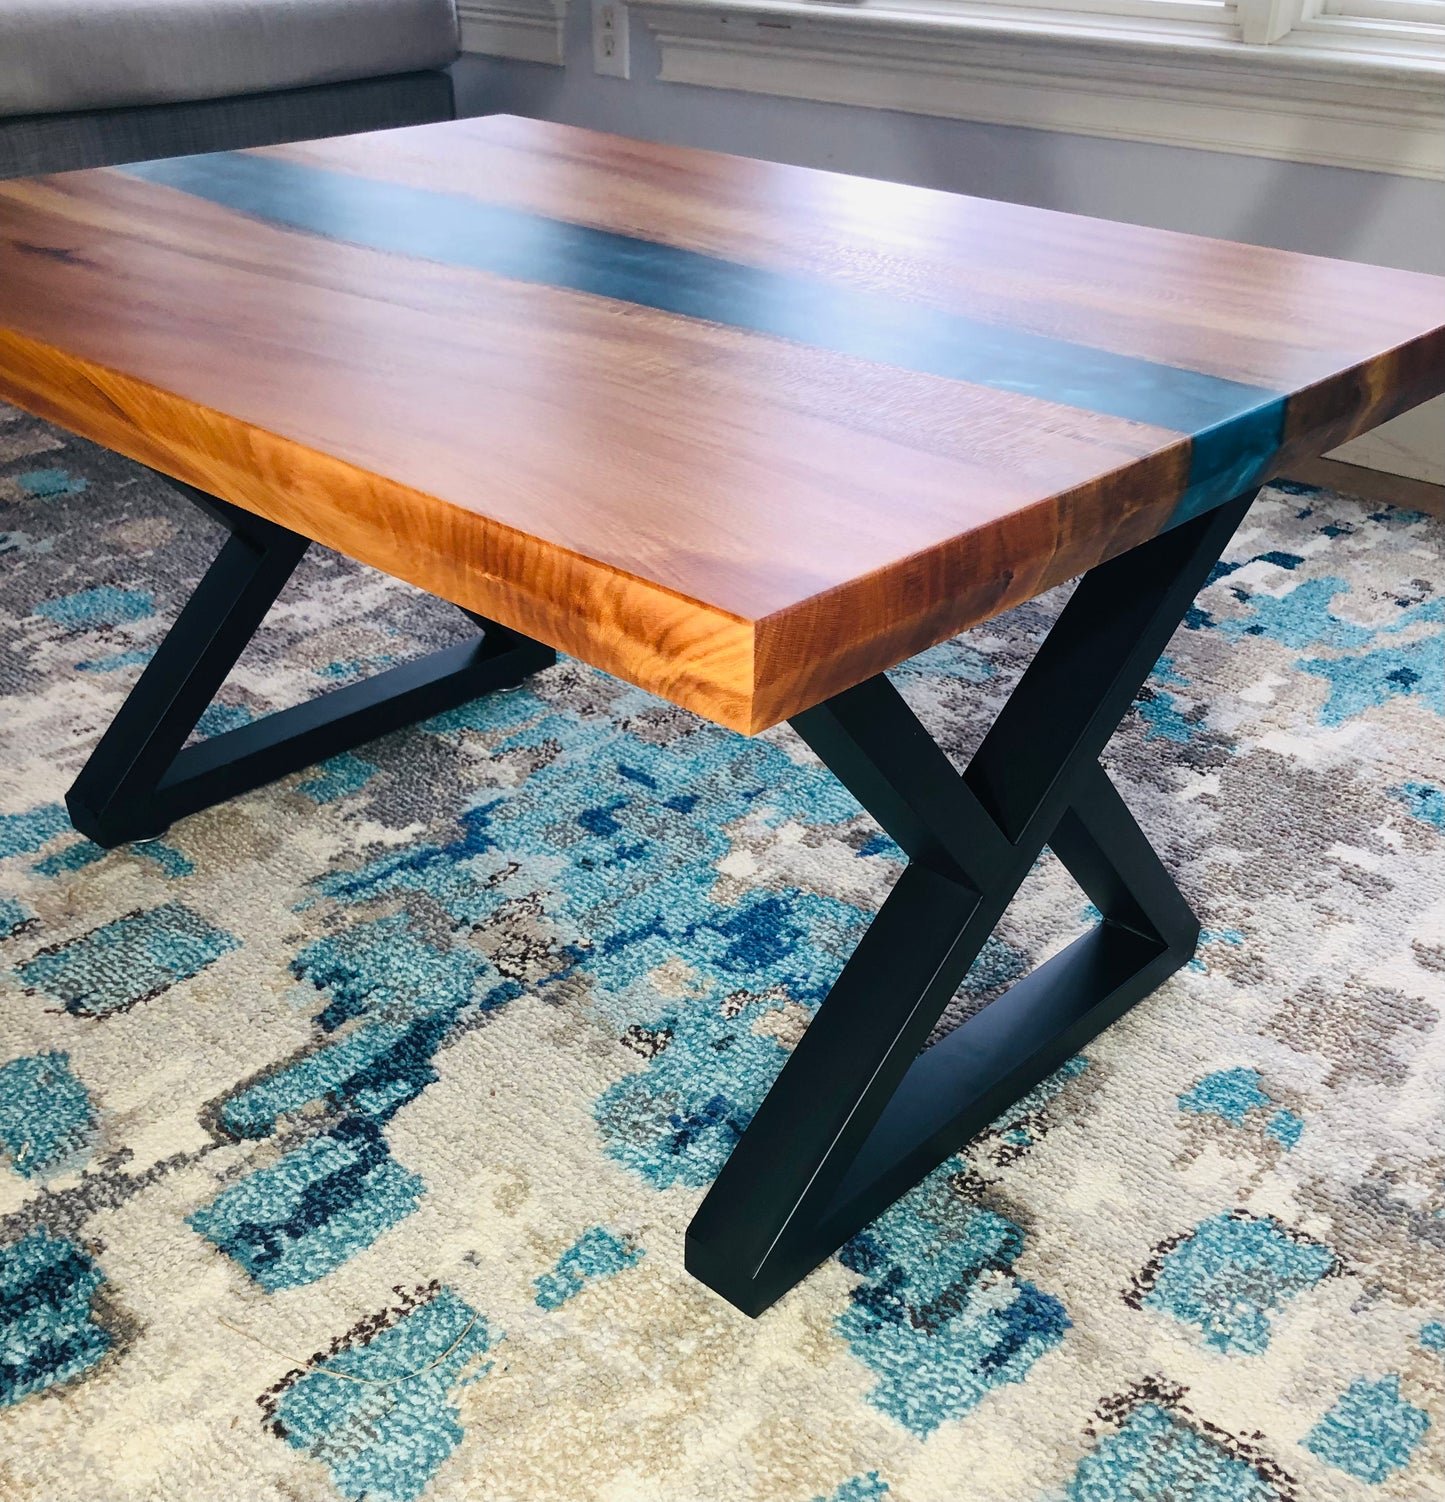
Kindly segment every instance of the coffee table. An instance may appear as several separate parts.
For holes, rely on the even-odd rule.
[[[157,834],[175,819],[536,671],[561,649],[746,735],[787,719],[907,855],[908,864],[690,1225],[686,1267],[754,1315],[1193,955],[1200,925],[1096,759],[1266,478],[1445,390],[1445,280],[496,117],[285,147],[0,183],[0,396],[158,470],[225,524],[231,536],[67,795],[74,825],[104,846]],[[480,638],[190,747],[185,739],[312,540],[459,604],[481,628]],[[927,647],[1081,573],[1084,578],[964,773],[958,774],[883,673]],[[1103,914],[1098,926],[923,1053],[921,1047],[1045,843]]]

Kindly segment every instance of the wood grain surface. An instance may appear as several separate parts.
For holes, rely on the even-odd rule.
[[[494,117],[319,142],[0,183],[0,397],[742,731],[756,732],[1445,390],[1445,280],[631,140],[534,121]]]

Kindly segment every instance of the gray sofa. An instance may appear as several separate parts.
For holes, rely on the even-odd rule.
[[[454,0],[0,0],[0,178],[141,159],[272,143],[451,118],[454,108],[448,66],[459,53]]]

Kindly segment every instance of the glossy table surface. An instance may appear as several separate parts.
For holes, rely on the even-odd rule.
[[[754,733],[1234,495],[1296,458],[1312,457],[1445,389],[1445,280],[604,135],[518,118],[494,117],[311,143],[0,183],[0,397],[733,727]]]

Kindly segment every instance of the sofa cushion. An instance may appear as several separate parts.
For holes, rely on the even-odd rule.
[[[195,153],[224,151],[454,119],[452,80],[445,71],[430,70],[286,90],[200,101],[73,112],[53,112],[0,118],[0,181],[10,178]]]
[[[457,23],[453,0],[0,0],[0,116],[211,99],[446,66],[458,55]]]

